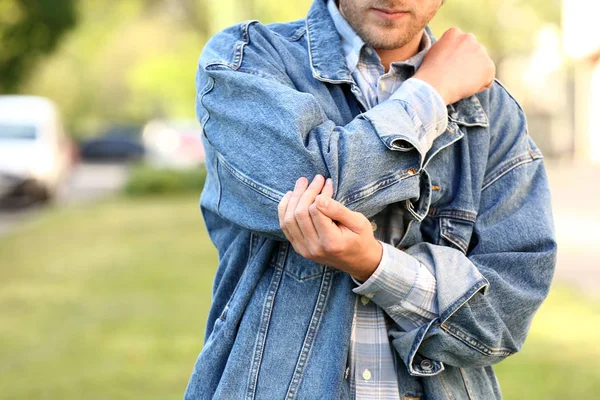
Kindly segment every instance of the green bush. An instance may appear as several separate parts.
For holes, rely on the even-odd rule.
[[[159,169],[144,165],[134,167],[124,188],[124,194],[131,196],[141,196],[161,194],[195,193],[199,194],[203,187],[206,176],[206,171],[204,166],[187,170]]]

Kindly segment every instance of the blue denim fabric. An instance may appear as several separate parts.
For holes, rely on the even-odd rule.
[[[405,201],[412,218],[399,245],[436,275],[440,317],[412,331],[390,330],[396,352],[401,396],[431,399],[495,399],[502,396],[491,366],[521,349],[534,314],[549,291],[556,254],[548,184],[541,154],[529,136],[523,111],[498,82],[488,91],[448,106],[448,128],[436,138],[423,137],[410,116],[410,107],[395,97],[365,112],[353,94],[357,89],[346,66],[339,38],[323,0],[315,0],[306,20],[265,26],[253,20],[227,29],[212,38],[201,55],[197,78],[197,115],[203,127],[208,175],[200,204],[208,231],[220,255],[204,343],[185,393],[185,399],[348,399],[348,382],[344,379],[356,285],[348,274],[304,259],[293,250],[278,227],[277,204],[299,177],[320,174],[334,178],[336,199],[371,218],[389,204]]]

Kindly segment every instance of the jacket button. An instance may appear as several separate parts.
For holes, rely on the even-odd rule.
[[[426,360],[422,360],[420,364],[421,368],[425,371],[429,371],[433,370],[434,366],[432,362],[432,361],[425,359]]]
[[[367,305],[370,301],[368,297],[366,296],[361,296],[361,301],[363,305]]]
[[[367,369],[366,368],[362,374],[363,379],[366,381],[370,380],[371,378],[371,372]]]

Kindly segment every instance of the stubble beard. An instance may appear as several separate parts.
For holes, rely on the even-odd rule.
[[[393,8],[393,2],[372,0],[368,6],[357,7],[350,5],[344,0],[339,0],[339,7],[342,14],[348,22],[365,43],[378,50],[393,50],[401,48],[411,41],[416,35],[420,34],[425,27],[435,14],[437,10],[432,10],[425,15],[419,17],[414,10],[407,10],[409,12],[409,21],[402,26],[396,21],[381,21],[377,24],[378,29],[366,23],[365,10],[372,7],[383,8]],[[400,8],[406,10],[406,6]]]

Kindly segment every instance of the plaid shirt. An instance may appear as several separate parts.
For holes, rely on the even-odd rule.
[[[436,290],[436,280],[432,273],[414,258],[396,247],[404,235],[404,228],[411,218],[398,203],[389,206],[371,220],[375,236],[382,244],[384,252],[380,265],[367,281],[361,282],[354,279],[358,286],[352,290],[357,293],[346,377],[349,381],[352,394],[357,399],[399,399],[396,365],[403,367],[388,339],[388,331],[393,328],[407,330],[415,329],[437,317]],[[429,35],[423,34],[420,52],[407,61],[392,63],[390,71],[386,73],[376,52],[360,38],[340,13],[334,0],[329,0],[328,8],[340,36],[347,64],[360,91],[353,91],[364,108],[368,109],[388,99],[398,98],[410,104],[406,109],[423,137],[429,130],[442,130],[446,128],[447,114],[445,105],[439,94],[423,81],[410,78],[421,63],[426,52],[431,46]],[[395,96],[401,84],[403,88],[402,98]]]

